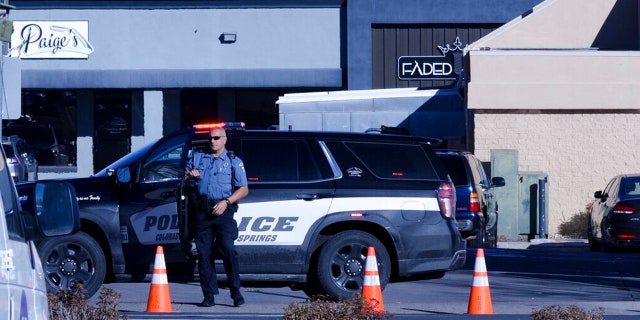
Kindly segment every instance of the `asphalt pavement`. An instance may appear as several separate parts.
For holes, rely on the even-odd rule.
[[[192,294],[182,295],[172,294],[172,313],[151,313],[145,312],[148,302],[147,295],[140,295],[124,294],[119,302],[119,310],[121,315],[125,315],[130,319],[263,319],[281,319],[285,308],[295,302],[302,303],[307,301],[307,296],[301,291],[294,291],[287,287],[277,288],[265,288],[253,287],[243,288],[243,293],[249,301],[262,301],[258,303],[254,303],[238,308],[234,308],[227,289],[221,289],[221,294],[216,297],[216,306],[210,310],[206,308],[200,308],[196,305],[201,297],[193,292],[199,292],[199,287],[197,283],[170,283],[171,292],[188,292]],[[564,239],[533,239],[529,241],[499,242],[497,248],[506,249],[566,251],[582,251],[587,250],[588,244],[586,240]],[[487,319],[487,316],[477,316],[464,314],[436,313],[427,315],[423,314],[407,314],[405,309],[400,308],[396,311],[393,304],[385,304],[387,312],[391,313],[394,319]],[[493,314],[490,319],[529,319],[529,314]],[[129,284],[114,283],[108,285],[120,292],[127,292]],[[632,319],[632,316],[615,316],[606,316],[605,319]],[[194,287],[187,290],[173,290],[184,286]]]

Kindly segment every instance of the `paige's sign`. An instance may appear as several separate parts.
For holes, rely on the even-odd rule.
[[[88,21],[14,21],[14,30],[11,40],[11,44],[10,56],[25,59],[86,59],[94,50],[88,39]]]
[[[437,46],[443,52],[443,56],[401,56],[398,60],[398,78],[401,80],[441,80],[456,79],[461,69],[460,63],[457,63],[457,59],[459,59],[462,51],[459,37],[457,37],[452,46],[446,45],[447,47]]]

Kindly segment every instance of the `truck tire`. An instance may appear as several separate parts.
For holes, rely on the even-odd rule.
[[[484,247],[487,248],[497,248],[498,236],[497,227],[498,229],[497,221],[490,229],[485,231],[485,240]]]
[[[317,280],[319,285],[323,291],[336,300],[353,298],[354,294],[362,292],[368,247],[372,246],[375,248],[377,265],[381,289],[384,289],[389,280],[391,271],[391,263],[389,255],[383,243],[371,234],[361,231],[344,231],[330,238],[321,248],[318,256],[317,271]]]
[[[482,248],[485,246],[486,233],[485,228],[486,227],[483,222],[480,222],[480,227],[477,233],[473,239],[469,239],[468,241],[468,245],[469,247]]]
[[[590,251],[600,251],[601,247],[600,248],[600,243],[596,240],[594,235],[593,232],[593,228],[592,223],[593,222],[589,221],[588,228],[588,244]]]
[[[86,291],[86,297],[89,298],[95,294],[100,288],[105,278],[106,272],[106,260],[103,251],[97,242],[91,237],[83,232],[79,232],[69,236],[62,237],[48,238],[39,243],[37,247],[42,263],[48,292],[53,293],[59,290],[66,289],[71,289],[76,281],[80,282]]]

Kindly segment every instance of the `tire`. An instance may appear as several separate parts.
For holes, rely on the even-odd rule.
[[[603,252],[607,252],[611,251],[612,247],[608,245],[608,241],[607,240],[610,233],[610,232],[606,229],[611,228],[607,226],[608,223],[604,218],[601,223],[601,230],[600,251]]]
[[[588,246],[591,251],[599,251],[600,249],[600,245],[593,234],[593,227],[591,223],[592,222],[589,222],[588,227]]]
[[[86,297],[89,298],[97,292],[103,283],[106,275],[106,260],[103,251],[97,242],[83,231],[69,236],[50,238],[44,240],[37,246],[44,270],[47,289],[48,293],[54,293],[59,290],[67,289],[71,289],[76,281],[80,282],[86,291]]]
[[[485,226],[483,222],[480,222],[480,227],[474,238],[468,240],[468,246],[470,247],[483,248],[485,244],[486,233],[485,230]]]
[[[497,226],[498,228],[497,220],[496,222],[492,228],[486,231],[485,232],[485,240],[484,247],[487,248],[497,248],[498,237]]]
[[[345,231],[335,235],[322,246],[318,255],[317,274],[318,288],[336,300],[353,298],[354,294],[362,292],[367,253],[369,246],[374,246],[376,253],[376,259],[381,289],[385,288],[389,280],[391,272],[391,262],[388,252],[382,242],[372,235],[362,231]]]

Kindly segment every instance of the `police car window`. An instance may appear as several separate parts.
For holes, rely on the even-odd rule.
[[[346,145],[364,164],[374,175],[384,179],[432,179],[437,178],[427,155],[420,145],[406,144],[347,142]]]
[[[249,182],[275,182],[316,181],[322,179],[322,175],[317,161],[313,156],[308,144],[303,140],[290,140],[242,139],[242,157]]]
[[[24,232],[21,226],[16,199],[17,199],[9,171],[6,165],[6,161],[0,152],[0,189],[4,210],[4,214],[7,224],[8,233],[11,239],[24,239]]]
[[[180,165],[181,156],[186,140],[186,136],[181,135],[172,138],[164,142],[157,148],[145,159],[140,172],[140,178],[142,182],[153,182],[180,179],[182,172]]]

